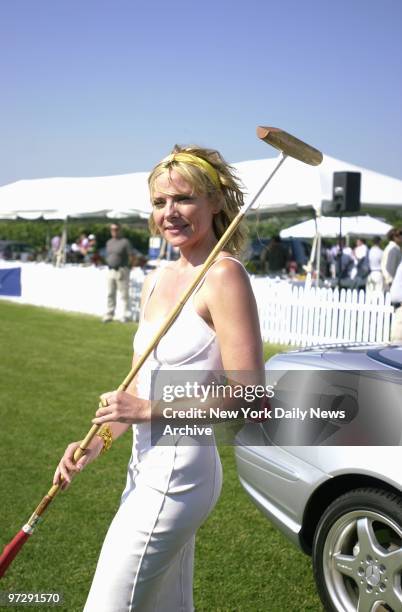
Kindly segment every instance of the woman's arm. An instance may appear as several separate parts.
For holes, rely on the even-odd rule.
[[[202,297],[208,310],[219,341],[223,365],[224,369],[228,371],[251,371],[258,372],[261,376],[264,372],[263,347],[256,303],[248,275],[244,268],[233,260],[223,259],[212,267],[202,289]]]
[[[126,391],[121,391],[117,390],[102,394],[101,398],[107,400],[107,406],[99,407],[92,422],[94,424],[109,424],[112,431],[113,439],[126,431],[132,424],[149,421],[151,417],[151,402],[147,399],[142,399],[137,396],[137,376],[135,376],[128,386]],[[139,357],[134,354],[132,362],[132,369],[138,363]]]

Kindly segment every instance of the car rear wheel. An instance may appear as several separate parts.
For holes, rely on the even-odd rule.
[[[336,499],[326,510],[320,520],[316,530],[313,546],[313,563],[315,579],[318,591],[326,610],[333,612],[400,612],[402,608],[402,496],[374,488],[361,488],[349,492]]]

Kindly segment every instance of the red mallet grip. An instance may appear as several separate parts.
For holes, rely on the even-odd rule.
[[[22,530],[20,530],[12,540],[9,544],[6,545],[0,557],[0,578],[2,577],[13,560],[26,541],[31,535]]]

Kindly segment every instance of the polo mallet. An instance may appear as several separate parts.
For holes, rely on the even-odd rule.
[[[119,391],[125,391],[157,344],[173,323],[217,256],[233,234],[248,210],[252,207],[284,161],[289,156],[307,164],[317,166],[323,161],[321,152],[282,130],[271,127],[257,127],[257,136],[265,142],[282,151],[274,169],[258,191],[250,203],[243,205],[236,216],[212,250],[196,277],[182,296],[177,305],[168,316],[142,356],[118,388]],[[60,483],[51,487],[31,516],[28,521],[5,548],[0,558],[0,577],[2,577],[11,563],[33,531],[44,513],[60,489]],[[74,454],[74,461],[77,462],[83,455],[91,441],[101,428],[101,425],[93,425]]]

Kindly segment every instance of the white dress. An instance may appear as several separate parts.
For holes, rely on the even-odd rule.
[[[128,612],[134,610],[145,612],[187,612],[193,610],[192,584],[195,534],[216,503],[221,490],[222,474],[220,459],[215,445],[188,444],[188,438],[179,436],[171,446],[151,445],[150,424],[133,425],[133,448],[127,475],[127,482],[119,508],[110,526],[102,548],[84,612]],[[216,334],[196,312],[191,296],[178,317],[139,372],[137,391],[139,397],[148,398],[150,393],[151,373],[156,370],[188,369],[209,371],[222,369],[222,362]],[[134,340],[134,352],[140,356],[159,328],[162,321],[149,322],[143,316]],[[158,279],[157,274],[148,296],[150,296]]]

